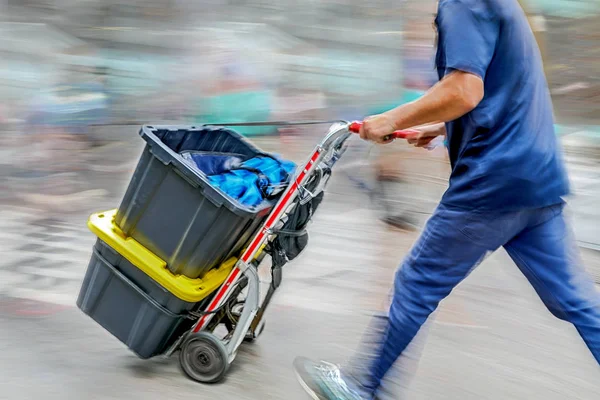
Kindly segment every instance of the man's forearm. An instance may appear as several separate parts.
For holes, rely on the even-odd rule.
[[[462,116],[475,108],[483,96],[483,86],[479,77],[455,71],[430,89],[427,93],[417,100],[398,107],[387,112],[394,122],[396,129],[405,129],[421,125],[452,121]]]

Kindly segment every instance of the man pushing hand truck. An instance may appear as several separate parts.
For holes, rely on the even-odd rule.
[[[376,396],[382,380],[442,300],[491,252],[503,247],[529,281],[550,312],[558,318],[572,323],[596,359],[600,364],[600,295],[583,267],[572,232],[563,215],[563,197],[569,193],[569,185],[553,126],[553,111],[540,52],[525,15],[517,0],[439,0],[436,21],[438,36],[436,64],[440,81],[418,100],[369,118],[357,129],[363,139],[383,144],[393,141],[393,131],[415,128],[415,132],[406,136],[410,143],[423,148],[438,136],[445,135],[452,169],[448,189],[417,241],[396,274],[392,301],[380,339],[364,376],[355,376],[350,371],[324,362],[315,362],[302,358],[296,359],[294,366],[304,388],[314,399],[371,399]]]

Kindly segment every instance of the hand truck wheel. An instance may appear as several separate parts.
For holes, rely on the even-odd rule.
[[[180,365],[184,372],[192,379],[198,382],[205,383],[216,383],[223,379],[229,367],[228,354],[224,344],[216,337],[212,334],[207,332],[199,332],[189,336],[185,341],[182,346],[179,356]]]

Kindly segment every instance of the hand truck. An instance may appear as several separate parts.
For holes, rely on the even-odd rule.
[[[320,184],[318,188],[311,191],[306,188],[306,184],[318,173],[322,173],[323,169],[329,170],[345,151],[345,143],[353,134],[360,132],[361,122],[338,121],[332,124],[326,136],[316,147],[306,162],[299,168],[266,221],[250,242],[226,280],[214,294],[203,311],[198,314],[198,318],[190,330],[185,333],[171,346],[166,355],[170,355],[180,349],[179,359],[182,369],[193,380],[204,383],[212,383],[220,381],[226,374],[237,353],[239,346],[245,339],[252,340],[258,337],[264,327],[263,316],[270,301],[281,280],[281,275],[273,275],[274,281],[270,286],[264,302],[260,304],[260,284],[257,269],[261,256],[257,257],[265,245],[275,237],[278,225],[297,204],[320,193],[326,184],[326,180]],[[219,323],[217,315],[231,302],[238,306],[239,311],[234,324],[229,321],[229,333],[222,340],[212,333]],[[396,131],[387,139],[404,138],[410,133],[406,131]],[[243,288],[248,289],[244,300],[236,301]]]

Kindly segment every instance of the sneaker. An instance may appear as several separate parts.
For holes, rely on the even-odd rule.
[[[350,378],[344,377],[339,367],[333,364],[325,362],[314,362],[305,358],[298,358],[294,360],[294,368],[300,383],[305,391],[315,400],[356,400],[371,399],[372,397],[363,392],[360,387]]]

